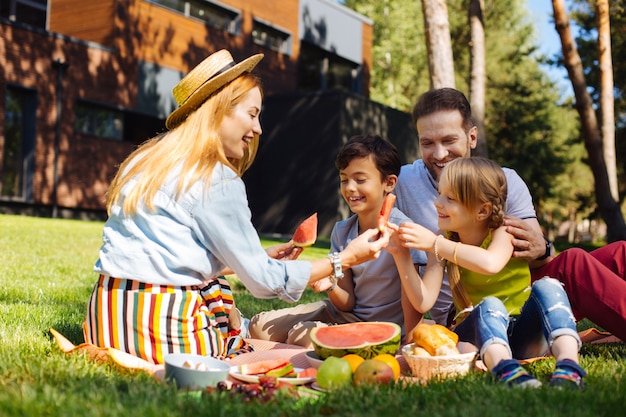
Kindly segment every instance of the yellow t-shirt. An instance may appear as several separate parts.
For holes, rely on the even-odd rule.
[[[461,283],[473,305],[477,305],[482,299],[488,296],[494,296],[500,299],[504,304],[510,315],[519,315],[521,308],[527,299],[530,293],[531,277],[527,261],[523,259],[511,257],[509,261],[501,271],[493,275],[486,275],[471,271],[465,268],[459,267]],[[481,245],[481,247],[486,249],[491,242],[491,232]],[[460,311],[458,305],[456,311]]]

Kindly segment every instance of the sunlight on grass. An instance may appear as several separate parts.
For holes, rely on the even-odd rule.
[[[419,385],[362,387],[351,387],[305,402],[286,396],[269,403],[246,403],[228,393],[188,396],[144,372],[118,368],[112,363],[96,364],[81,354],[67,355],[61,352],[49,333],[50,326],[57,329],[75,344],[83,343],[82,326],[87,301],[97,277],[92,269],[101,243],[102,222],[93,222],[0,215],[0,415],[40,416],[190,416],[215,414],[253,417],[258,416],[310,416],[327,415],[338,416],[423,415],[431,417],[481,416],[492,415],[507,417],[521,414],[551,416],[623,415],[626,410],[626,349],[623,343],[604,345],[583,345],[580,361],[589,373],[585,392],[561,392],[544,388],[537,390],[512,390],[496,384],[488,374],[476,373],[423,386]],[[248,318],[258,311],[293,306],[280,300],[260,300],[255,298],[232,276],[236,303]],[[318,259],[328,255],[328,242],[321,241],[304,251],[300,259]],[[549,377],[553,359],[532,363],[527,367],[545,381]],[[310,302],[326,297],[307,289],[299,302]],[[269,239],[262,239],[264,247],[278,243]]]

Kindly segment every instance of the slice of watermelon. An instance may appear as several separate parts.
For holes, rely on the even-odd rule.
[[[299,225],[294,233],[292,238],[294,242],[294,246],[300,247],[304,248],[312,246],[315,242],[317,237],[317,233],[318,221],[317,212],[306,219]]]
[[[390,193],[385,196],[380,213],[378,217],[378,228],[381,233],[384,231],[390,216],[392,210],[395,203],[396,197],[395,195]]]
[[[278,358],[274,359],[271,359],[259,361],[247,364],[243,364],[239,365],[239,370],[240,374],[245,375],[251,375],[264,374],[274,369],[282,367],[290,364],[290,360],[283,358]]]
[[[308,367],[297,373],[297,378],[312,378],[316,377],[317,373],[317,369],[313,367]]]

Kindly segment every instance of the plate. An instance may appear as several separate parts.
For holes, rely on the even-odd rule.
[[[230,376],[241,381],[249,383],[259,383],[259,375],[247,375],[241,374],[237,366],[232,366],[229,372]],[[295,385],[301,385],[309,383],[314,381],[315,377],[300,378],[286,377],[281,378],[277,378],[278,381],[285,382]],[[301,372],[305,369],[301,368],[294,368],[294,372]]]
[[[323,362],[323,360],[319,358],[315,352],[316,351],[306,351],[305,355],[311,366],[317,369]]]

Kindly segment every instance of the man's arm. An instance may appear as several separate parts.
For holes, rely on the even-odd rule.
[[[550,256],[541,260],[536,259],[543,257],[546,252],[546,241],[540,226],[536,218],[521,219],[513,216],[505,216],[504,223],[508,232],[514,236],[513,243],[515,250],[512,257],[521,258],[527,260],[531,269],[541,266],[547,263],[552,259],[553,251],[551,251]]]

